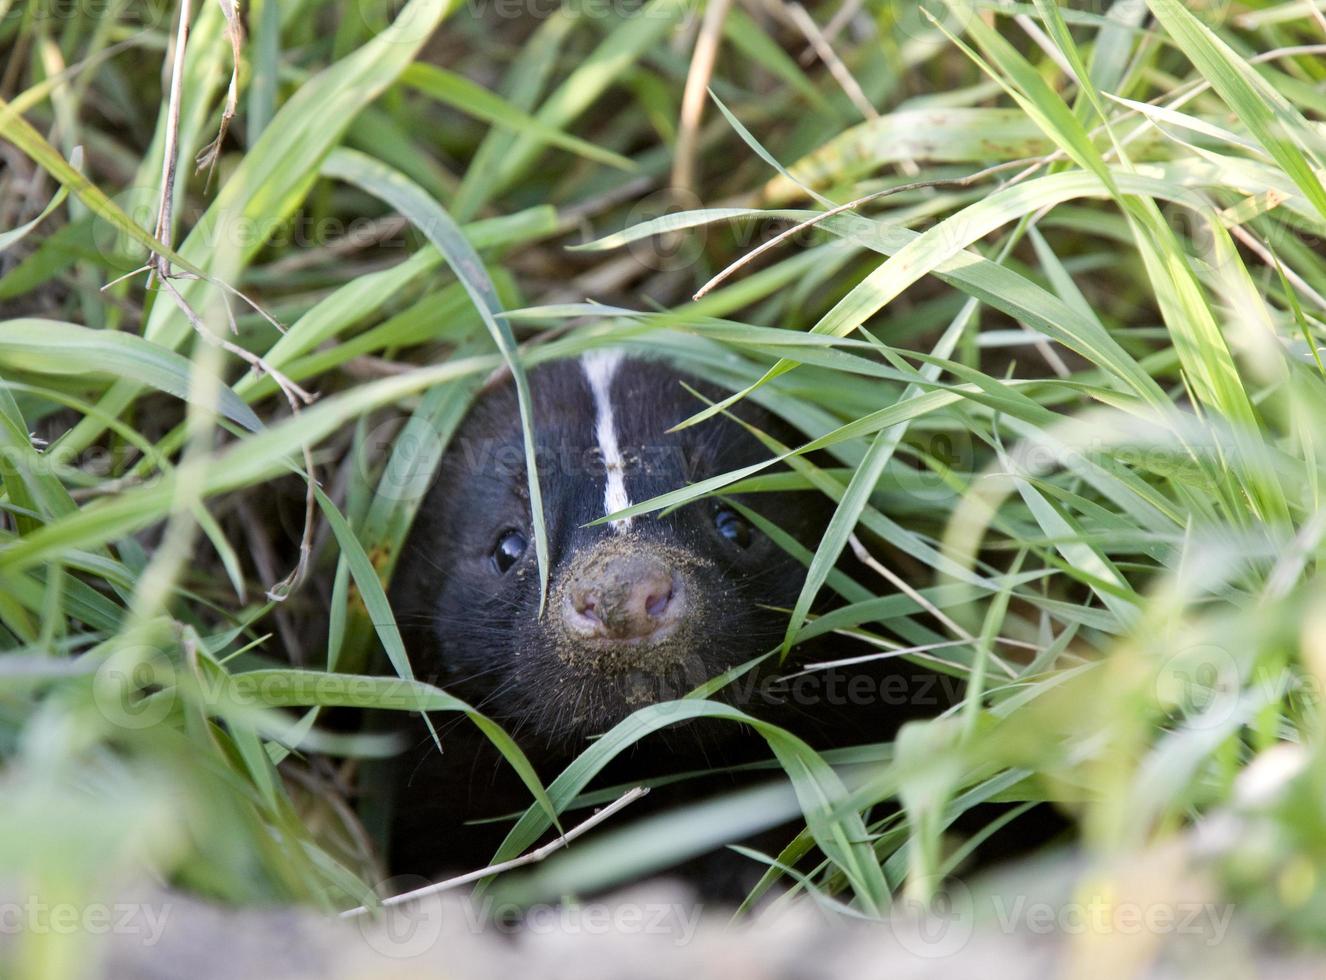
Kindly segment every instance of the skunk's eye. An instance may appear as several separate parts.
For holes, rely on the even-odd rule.
[[[497,542],[491,556],[494,566],[499,573],[505,573],[520,559],[527,549],[527,541],[524,535],[518,530],[510,529],[502,533]]]
[[[724,509],[717,512],[715,516],[715,527],[722,536],[743,549],[750,545],[753,532],[751,526],[738,514],[734,510]]]

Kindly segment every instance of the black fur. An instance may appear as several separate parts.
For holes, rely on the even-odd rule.
[[[675,669],[644,674],[597,663],[568,662],[556,625],[558,590],[573,560],[621,533],[606,525],[586,526],[604,515],[604,473],[596,452],[594,399],[580,360],[541,366],[530,373],[551,572],[548,609],[539,617],[539,583],[533,545],[507,572],[497,571],[492,554],[502,534],[516,529],[533,541],[521,431],[513,385],[506,384],[483,394],[460,427],[421,510],[395,575],[391,599],[418,677],[451,690],[506,726],[546,779],[552,779],[597,736],[641,704],[641,682],[650,701],[671,700],[719,673],[777,646],[804,579],[804,566],[758,532],[743,548],[719,534],[714,519],[722,504],[712,498],[635,520],[629,534],[641,550],[680,549],[704,563],[694,569],[693,631]],[[445,727],[441,755],[421,727],[411,730],[415,749],[402,761],[391,857],[396,872],[429,875],[485,864],[508,825],[464,826],[464,821],[510,813],[529,804],[529,796],[485,739],[466,724]],[[626,487],[632,503],[768,458],[770,452],[736,422],[720,417],[675,433],[666,431],[703,407],[681,382],[715,399],[724,393],[661,364],[625,359],[615,373],[611,393],[619,443],[627,464]],[[688,724],[647,739],[604,776],[610,782],[768,757],[763,742],[735,725]],[[738,685],[740,706],[799,731],[814,742],[832,744],[888,737],[907,714],[900,705],[814,711],[788,702],[760,704],[755,684]],[[778,492],[736,498],[814,550],[831,513],[831,503],[816,492]],[[804,441],[779,420],[746,399],[735,414],[786,443]],[[711,790],[690,785],[654,795],[656,805]]]

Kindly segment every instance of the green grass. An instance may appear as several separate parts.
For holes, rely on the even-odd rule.
[[[1087,857],[1082,888],[1113,881],[1122,860],[1183,850],[1160,894],[1198,872],[1257,927],[1320,942],[1326,897],[1320,694],[1326,675],[1322,487],[1326,401],[1326,185],[1325,23],[1305,3],[1207,0],[1083,4],[870,0],[831,46],[875,113],[868,116],[792,25],[754,4],[728,11],[702,118],[683,121],[682,100],[704,10],[660,0],[629,16],[576,4],[537,23],[447,1],[247,3],[234,118],[212,174],[189,163],[218,134],[232,70],[222,5],[198,3],[183,62],[177,128],[166,107],[175,11],[125,3],[60,11],[37,0],[0,7],[0,381],[0,882],[73,903],[142,871],[227,903],[297,901],[331,911],[371,899],[374,815],[327,802],[389,743],[329,728],[323,709],[344,706],[468,713],[527,779],[532,801],[495,859],[523,854],[556,819],[613,795],[585,789],[614,754],[681,716],[741,717],[702,698],[636,712],[545,788],[500,727],[413,676],[383,593],[415,505],[474,388],[502,364],[524,369],[610,343],[667,357],[737,393],[695,419],[754,397],[808,433],[805,446],[770,446],[770,462],[634,505],[643,514],[730,490],[812,486],[838,503],[780,647],[840,629],[957,678],[961,703],[885,745],[821,757],[783,730],[759,726],[806,822],[753,897],[817,844],[824,863],[786,885],[874,916],[902,895],[926,899],[965,851],[951,821],[988,799],[1058,802]],[[526,902],[626,880],[748,826],[770,799],[755,793],[635,830],[603,829],[533,874],[493,884]],[[31,935],[20,964],[35,976],[64,976],[78,960],[69,936]],[[153,240],[167,134],[175,128],[180,164],[168,241]],[[854,580],[835,567],[856,534],[892,574]],[[679,130],[694,124],[696,187],[670,188]],[[307,572],[296,575],[309,464],[319,481]],[[692,298],[730,265],[798,221],[808,225]],[[176,273],[163,289],[141,272],[153,247]],[[1197,856],[1196,824],[1240,828]],[[401,680],[362,679],[382,649]],[[231,349],[200,341],[184,305]],[[842,600],[829,616],[809,612],[829,592]]]

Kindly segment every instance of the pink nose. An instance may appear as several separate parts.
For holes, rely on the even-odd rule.
[[[683,616],[685,604],[680,577],[666,564],[657,558],[644,555],[618,555],[591,562],[577,571],[569,584],[562,613],[567,626],[575,633],[586,638],[613,640],[640,640],[654,636],[677,622]]]

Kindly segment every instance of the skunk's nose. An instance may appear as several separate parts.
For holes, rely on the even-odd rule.
[[[603,640],[636,641],[661,636],[682,618],[685,608],[682,577],[660,558],[645,554],[622,555],[618,554],[587,563],[575,571],[566,590],[562,613],[567,626],[577,635]]]

